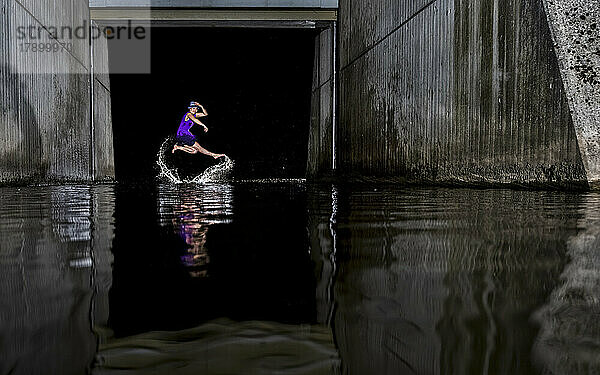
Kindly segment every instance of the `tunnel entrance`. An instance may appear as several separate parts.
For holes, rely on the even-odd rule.
[[[238,179],[267,178],[301,178],[306,176],[313,81],[316,29],[298,28],[167,27],[153,25],[151,32],[151,74],[126,75],[110,74],[116,176],[119,181],[136,181],[153,179],[157,175],[156,160],[158,151],[164,139],[174,135],[190,101],[195,100],[206,106],[209,116],[202,119],[210,131],[202,134],[200,127],[193,129],[201,145],[211,151],[228,154],[235,162],[234,177]],[[214,162],[209,156],[178,153],[171,159],[183,174],[192,173]],[[109,63],[113,63],[114,58],[109,45]]]

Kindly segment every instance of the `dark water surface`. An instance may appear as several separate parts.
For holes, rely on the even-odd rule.
[[[449,189],[401,189],[384,186],[316,186],[299,183],[247,183],[209,185],[0,187],[0,374],[555,374],[587,374],[600,372],[600,195],[596,193]]]

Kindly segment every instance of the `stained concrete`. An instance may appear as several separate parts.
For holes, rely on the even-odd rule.
[[[600,53],[598,23],[600,9],[580,0],[488,0],[481,2],[462,0],[420,0],[411,2],[346,0],[339,3],[339,128],[334,125],[335,85],[330,67],[334,56],[329,49],[334,36],[329,29],[317,36],[308,176],[329,175],[336,159],[338,173],[348,176],[366,176],[430,182],[541,184],[545,186],[596,186],[600,178]],[[72,49],[55,53],[22,54],[17,52],[16,26],[78,25],[90,19],[87,0],[62,0],[62,6],[50,7],[35,1],[2,0],[0,83],[3,92],[0,130],[5,135],[0,142],[0,182],[66,180],[104,180],[115,176],[110,113],[110,86],[106,77],[93,77],[92,64],[106,64],[106,46],[96,41],[92,55],[88,40],[74,40]],[[313,7],[334,7],[334,2],[313,1]],[[271,2],[256,2],[262,6],[274,6]]]
[[[310,126],[307,175],[313,178],[319,178],[331,175],[333,168],[333,146],[334,102],[334,30],[332,26],[319,32],[315,40],[315,50],[313,70],[313,81],[311,97],[311,122]]]
[[[91,7],[145,7],[149,6],[156,7],[172,7],[176,8],[181,7],[212,8],[264,8],[268,7],[275,8],[336,8],[338,5],[338,0],[232,0],[138,0],[90,0]]]
[[[575,129],[588,181],[595,186],[600,186],[600,5],[597,1],[571,0],[544,0],[545,7],[565,89],[574,122]]]
[[[52,7],[43,2],[8,0],[0,0],[0,88],[1,94],[0,132],[3,136],[0,142],[0,183],[46,182],[51,181],[89,181],[95,177],[104,179],[114,176],[110,161],[98,163],[104,166],[99,173],[95,173],[92,155],[93,138],[102,138],[105,147],[112,148],[112,134],[108,131],[92,136],[90,46],[87,38],[52,39],[46,28],[68,26],[74,28],[89,22],[89,9],[87,0],[62,0]],[[55,51],[23,52],[21,43],[52,43],[59,48]],[[40,38],[30,38],[20,39],[19,27],[40,29]],[[97,115],[108,110],[109,97],[103,97],[103,104],[98,103]],[[95,128],[100,129],[111,124],[100,119]],[[111,155],[106,155],[103,159],[109,159]]]
[[[340,92],[337,159],[339,174],[354,177],[377,177],[426,182],[525,184],[540,184],[546,186],[585,186],[594,179],[593,144],[592,112],[579,109],[571,116],[571,107],[579,106],[573,98],[580,86],[564,84],[542,0],[511,1],[489,0],[478,2],[463,0],[444,0],[401,2],[389,0],[374,2],[347,0],[340,3],[339,15],[340,59]]]
[[[111,100],[111,93],[109,76],[108,51],[107,39],[103,38],[93,40],[92,53],[93,60],[92,71],[93,82],[92,93],[92,119],[93,139],[94,143],[92,147],[93,157],[93,162],[92,171],[94,180],[109,180],[115,177],[112,121]]]

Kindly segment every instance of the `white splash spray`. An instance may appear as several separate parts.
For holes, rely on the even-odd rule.
[[[167,138],[160,147],[157,157],[157,164],[160,169],[159,178],[166,180],[168,182],[178,184],[186,183],[195,184],[201,184],[213,182],[221,182],[226,181],[234,166],[234,162],[227,156],[220,158],[220,163],[207,168],[205,171],[191,179],[183,179],[180,177],[176,168],[169,168],[165,161],[165,156],[169,150],[173,139]]]

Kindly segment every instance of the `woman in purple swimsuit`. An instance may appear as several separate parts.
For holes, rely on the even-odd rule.
[[[222,154],[216,154],[209,151],[200,146],[195,137],[190,131],[191,127],[196,123],[204,128],[204,132],[208,132],[208,128],[197,118],[208,116],[207,112],[202,105],[196,102],[191,102],[188,108],[189,110],[184,116],[180,124],[176,137],[177,141],[173,148],[172,153],[179,150],[192,154],[200,153],[211,156],[216,159],[226,155]],[[201,109],[202,113],[198,113],[199,109]]]

